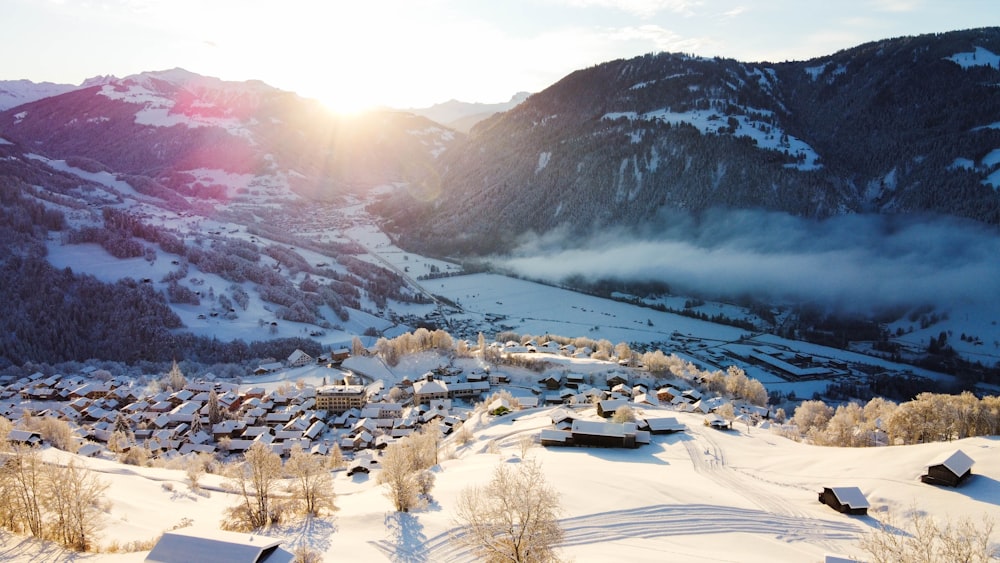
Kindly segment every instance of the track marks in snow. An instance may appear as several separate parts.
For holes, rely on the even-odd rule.
[[[854,540],[859,530],[852,522],[822,520],[808,517],[779,515],[760,510],[717,505],[696,504],[692,505],[655,505],[625,510],[604,512],[559,520],[565,533],[561,547],[578,546],[636,539],[649,539],[700,534],[741,533],[771,536],[778,540],[791,543],[802,541],[815,542]],[[456,528],[429,539],[420,546],[406,548],[387,540],[371,543],[391,560],[401,562],[430,561],[476,561],[472,553],[451,543],[450,538],[464,533]]]

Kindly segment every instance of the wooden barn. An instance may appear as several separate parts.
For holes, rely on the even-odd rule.
[[[870,505],[863,493],[858,487],[831,487],[823,489],[819,494],[819,502],[827,505],[842,513],[856,515],[866,515]]]
[[[290,563],[295,559],[294,554],[280,547],[281,539],[253,534],[203,529],[186,528],[165,532],[144,560],[153,563],[186,563],[194,561],[212,561],[230,563]]]
[[[971,470],[974,461],[960,449],[952,453],[936,460],[928,465],[927,474],[921,476],[921,482],[937,485],[945,485],[956,487],[972,475]]]

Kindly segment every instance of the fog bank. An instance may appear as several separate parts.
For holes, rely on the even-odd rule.
[[[564,232],[553,232],[540,237],[527,237],[510,257],[495,260],[497,264],[523,276],[557,282],[576,275],[588,280],[611,279],[666,282],[678,294],[689,293],[719,298],[749,295],[767,301],[814,302],[843,312],[864,313],[883,308],[929,304],[945,307],[961,304],[995,301],[1000,295],[1000,238],[997,228],[958,219],[936,216],[851,215],[816,221],[773,212],[734,210],[708,212],[697,218],[677,214],[665,215],[655,224],[634,232],[604,231],[584,239],[567,237]]]

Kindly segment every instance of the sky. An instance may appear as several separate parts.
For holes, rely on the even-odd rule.
[[[351,111],[378,106],[415,109],[454,99],[469,102],[497,103],[509,100],[517,91],[539,92],[573,71],[612,60],[663,51],[754,61],[806,60],[877,39],[1000,25],[1000,2],[993,0],[649,0],[382,0],[375,2],[327,0],[0,0],[4,24],[0,39],[0,79],[77,84],[96,75],[123,76],[178,67],[204,75],[238,81],[253,79],[321,101],[338,111]]]

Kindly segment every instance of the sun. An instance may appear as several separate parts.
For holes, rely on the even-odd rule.
[[[371,93],[360,90],[343,89],[339,88],[316,96],[317,100],[333,113],[344,116],[355,116],[384,107],[383,103],[373,97]]]

